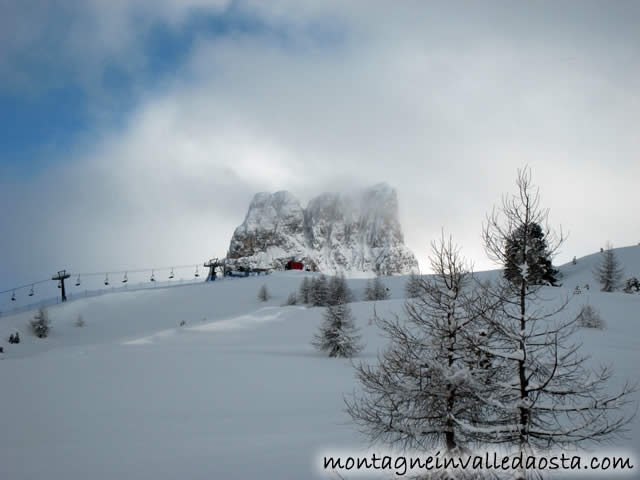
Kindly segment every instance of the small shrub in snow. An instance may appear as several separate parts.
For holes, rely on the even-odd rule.
[[[30,323],[33,334],[39,338],[47,338],[50,328],[50,322],[48,317],[48,313],[45,308],[40,307],[38,312]]]
[[[181,327],[186,325],[186,321],[185,320],[181,320],[179,324],[180,328]]]
[[[80,314],[79,313],[75,322],[75,326],[80,328],[85,326],[85,322],[82,315]]]
[[[375,277],[375,279],[368,281],[365,290],[365,300],[370,301],[385,300],[389,298],[389,290],[384,283],[380,277]]]
[[[623,291],[626,293],[636,293],[640,292],[640,281],[639,279],[635,277],[631,277],[625,281],[625,285]]]
[[[592,306],[587,304],[583,306],[579,315],[579,325],[584,328],[588,328],[603,329],[605,326],[605,322],[601,318],[599,313],[597,309]]]
[[[576,285],[576,286],[573,293],[574,293],[574,295],[582,294],[581,293],[581,289],[579,285]]]
[[[258,293],[258,298],[261,302],[265,302],[269,300],[270,299],[270,295],[267,289],[266,285],[262,285]]]
[[[14,333],[16,334],[11,334],[8,340],[8,343],[13,344],[18,344],[20,343],[20,339],[19,332]]]

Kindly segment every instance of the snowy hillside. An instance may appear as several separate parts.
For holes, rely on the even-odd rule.
[[[325,448],[365,448],[368,441],[357,434],[344,410],[343,396],[356,388],[353,369],[348,360],[329,359],[314,350],[310,343],[322,317],[323,309],[300,306],[280,307],[290,293],[297,290],[307,272],[288,272],[247,278],[227,278],[214,282],[176,288],[119,293],[74,301],[48,309],[53,326],[49,338],[37,339],[26,328],[33,311],[0,318],[0,388],[0,477],[15,480],[47,478],[75,480],[96,479],[261,479],[265,480],[331,478],[314,472],[316,455]],[[599,292],[591,272],[600,257],[598,253],[561,267],[563,287],[543,289],[550,298],[570,295],[573,312],[587,301],[598,308],[608,327],[603,331],[584,330],[580,335],[593,364],[612,363],[617,371],[611,387],[639,377],[636,366],[640,361],[640,295]],[[372,362],[385,343],[371,319],[374,302],[355,301],[352,308],[367,344],[359,359]],[[391,298],[375,305],[378,314],[401,313],[407,277],[385,277]],[[640,273],[640,246],[615,249],[625,269],[625,278]],[[640,425],[637,419],[630,427],[629,438],[617,445],[640,453]],[[366,280],[348,280],[358,301],[362,299]],[[261,304],[256,294],[264,283],[273,297]],[[6,338],[18,329],[23,341],[18,345],[8,345]],[[576,282],[592,284],[588,293],[573,295]],[[80,313],[86,324],[83,328],[74,325]]]
[[[575,265],[570,262],[560,267],[562,278],[558,281],[568,288],[574,288],[578,285],[582,288],[589,283],[590,288],[599,288],[596,280],[594,276],[594,271],[600,263],[602,258],[602,253],[598,252],[578,259]],[[618,248],[614,249],[615,255],[624,270],[622,278],[625,279],[632,277],[640,278],[640,245]]]

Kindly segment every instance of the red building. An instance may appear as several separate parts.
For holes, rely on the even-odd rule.
[[[303,264],[300,262],[290,261],[285,265],[285,269],[288,270],[303,270]]]

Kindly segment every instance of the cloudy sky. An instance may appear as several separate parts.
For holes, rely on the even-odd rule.
[[[635,1],[492,2],[362,1],[89,0],[0,0],[0,290],[45,277],[61,267],[76,271],[103,271],[200,262],[212,256],[224,256],[234,228],[241,222],[254,192],[288,189],[304,202],[322,191],[346,191],[383,181],[397,187],[406,242],[424,266],[429,242],[443,229],[452,234],[479,269],[490,267],[479,238],[484,215],[513,187],[517,169],[529,164],[552,223],[570,233],[558,262],[595,251],[609,239],[616,247],[640,242],[637,187],[640,176],[640,3]]]

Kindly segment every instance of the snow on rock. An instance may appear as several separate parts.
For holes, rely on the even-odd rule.
[[[332,193],[325,193],[311,200],[305,210],[290,192],[259,193],[254,196],[244,221],[235,231],[230,244],[227,260],[232,266],[282,269],[289,260],[301,261],[312,269],[329,273],[344,272],[368,272],[384,274],[404,274],[416,270],[418,265],[413,253],[405,246],[402,232],[398,217],[398,203],[396,190],[383,183],[364,190],[358,195],[350,196]]]

